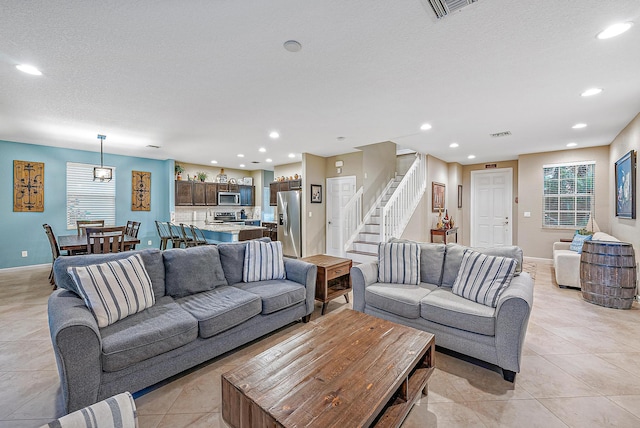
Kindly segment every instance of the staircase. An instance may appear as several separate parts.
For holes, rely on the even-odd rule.
[[[387,241],[391,237],[400,237],[426,189],[426,159],[424,155],[419,154],[405,176],[397,176],[389,182],[378,199],[346,244],[346,257],[350,258],[356,263],[365,263],[377,260],[378,243]]]

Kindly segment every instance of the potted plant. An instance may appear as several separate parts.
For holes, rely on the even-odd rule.
[[[176,163],[175,166],[175,168],[176,180],[180,180],[182,179],[181,175],[185,170],[186,169],[182,166]]]
[[[202,182],[204,182],[208,176],[209,175],[205,172],[201,171],[196,173],[197,174],[197,178]]]

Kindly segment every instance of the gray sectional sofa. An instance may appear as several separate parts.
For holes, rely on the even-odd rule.
[[[512,246],[485,248],[474,248],[474,250],[490,255],[514,258],[517,262],[516,275],[500,297],[496,308],[478,303],[455,294],[451,290],[461,265],[465,247],[457,244],[445,244],[420,243],[420,283],[416,285],[393,284],[378,282],[378,262],[357,265],[351,269],[354,309],[369,314],[435,334],[437,345],[501,367],[505,380],[513,382],[520,367],[523,344],[533,301],[533,281],[528,273],[522,271],[522,249]]]
[[[124,391],[138,391],[231,350],[295,321],[307,322],[313,311],[317,266],[302,261],[284,258],[286,279],[242,283],[245,243],[230,243],[211,246],[164,250],[149,249],[112,254],[59,257],[54,264],[55,281],[59,288],[49,297],[48,310],[50,333],[58,367],[66,412],[71,412]],[[155,305],[99,329],[96,319],[79,296],[76,284],[66,268],[74,266],[87,266],[128,257],[134,254],[140,255],[152,284]],[[222,283],[203,292],[191,286],[221,277],[219,272],[215,272],[211,262],[212,258],[219,258],[223,273]]]

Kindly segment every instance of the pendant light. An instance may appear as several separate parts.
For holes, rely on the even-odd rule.
[[[97,138],[100,139],[101,143],[100,151],[101,155],[101,167],[94,167],[93,181],[99,181],[103,182],[107,181],[107,182],[112,180],[112,169],[107,167],[106,169],[103,165],[103,142],[106,137],[107,136],[98,134]]]

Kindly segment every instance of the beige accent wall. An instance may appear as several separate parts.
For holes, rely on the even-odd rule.
[[[327,157],[325,167],[325,178],[330,178],[352,176],[356,176],[356,190],[363,186],[363,152],[361,151],[349,153],[336,156]],[[343,162],[342,170],[341,174],[337,172],[335,165],[338,160]],[[326,187],[326,180],[322,184]]]
[[[396,144],[392,142],[384,142],[358,147],[362,151],[363,178],[363,204],[364,212],[368,211],[387,184],[395,175],[396,169]]]
[[[638,199],[640,192],[638,181],[638,173],[636,170],[636,190],[635,194],[636,206],[636,219],[625,219],[615,217],[615,202],[616,194],[614,190],[615,186],[615,162],[631,150],[640,151],[640,113],[616,136],[610,146],[609,159],[610,170],[608,184],[608,188],[610,192],[609,202],[610,201],[607,217],[611,219],[610,224],[610,233],[614,236],[623,241],[633,243],[636,256],[636,259],[640,259],[640,253],[637,247],[640,243],[640,199]],[[602,230],[601,220],[602,216],[596,216],[597,222]],[[596,195],[597,202],[599,200]]]
[[[174,162],[184,167],[185,171],[182,175],[182,180],[187,180],[188,175],[193,180],[197,173],[202,171],[208,174],[206,182],[215,182],[217,176],[220,172],[222,168],[212,166],[187,163],[179,161]],[[234,178],[237,180],[243,180],[244,177],[254,176],[255,171],[249,171],[230,168],[224,168],[225,173],[228,177],[228,179]]]
[[[610,194],[610,177],[612,172],[608,145],[588,148],[529,154],[519,156],[519,174],[520,178],[518,186],[519,201],[517,208],[518,233],[516,242],[523,250],[525,256],[545,258],[552,258],[552,244],[562,238],[571,238],[576,228],[565,229],[547,228],[542,228],[543,165],[587,161],[595,161],[595,214],[598,225],[602,231],[608,232],[610,228],[611,199]],[[524,212],[529,212],[532,216],[524,217]]]
[[[519,194],[518,188],[519,178],[519,165],[517,160],[512,161],[492,162],[480,164],[466,165],[462,166],[463,201],[462,216],[462,235],[459,234],[459,243],[466,245],[470,245],[470,225],[471,221],[470,214],[471,192],[471,171],[485,170],[489,170],[494,168],[487,168],[486,165],[496,165],[496,169],[508,168],[512,169],[512,225],[512,245],[518,245],[518,220],[517,216],[518,204],[515,202]]]
[[[303,172],[302,213],[302,224],[303,236],[302,251],[303,257],[319,254],[324,254],[326,241],[325,237],[326,229],[326,158],[306,153],[303,153],[302,168]],[[311,184],[321,184],[323,189],[322,203],[310,203],[310,188]]]
[[[284,177],[288,180],[291,177],[295,177],[296,174],[301,175],[304,177],[302,173],[302,162],[295,162],[293,163],[285,164],[274,166],[274,179],[276,180],[280,177]]]
[[[462,243],[462,240],[465,228],[463,214],[465,206],[463,202],[462,208],[458,209],[458,186],[463,184],[463,190],[464,192],[463,177],[463,168],[461,164],[457,163],[448,163],[448,179],[446,196],[448,212],[450,217],[454,222],[454,226],[458,228],[457,235],[458,243]]]

